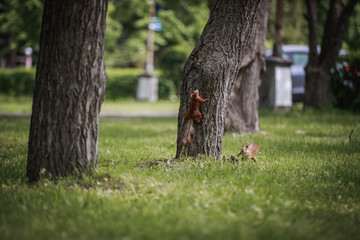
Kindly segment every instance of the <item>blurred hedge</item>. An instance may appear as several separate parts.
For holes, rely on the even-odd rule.
[[[15,69],[1,69],[0,72],[0,93],[11,96],[32,96],[34,88],[35,71],[34,69],[28,70],[27,70],[23,68],[19,68]]]
[[[181,88],[183,68],[186,61],[192,49],[192,47],[187,48],[183,46],[179,45],[168,48],[162,55],[162,57],[159,63],[159,66],[162,70],[162,74],[165,78],[169,80],[174,87],[175,92],[179,97],[180,93],[180,88]]]
[[[136,96],[137,81],[138,77],[141,73],[141,69],[107,69],[107,84],[105,98],[114,100],[121,98],[135,98]]]
[[[354,52],[344,56],[339,59],[338,66],[333,72],[330,79],[329,84],[330,97],[334,106],[338,108],[345,109],[351,109],[355,112],[360,113],[360,52]]]
[[[136,92],[138,76],[142,73],[142,69],[107,69],[107,87],[105,97],[106,99],[135,98],[136,96]],[[5,95],[14,96],[32,96],[34,88],[35,73],[35,69],[27,70],[23,68],[17,68],[15,69],[0,69],[0,93]],[[164,99],[169,98],[171,92],[173,92],[173,86],[172,81],[165,78],[160,74],[159,77],[159,98]]]

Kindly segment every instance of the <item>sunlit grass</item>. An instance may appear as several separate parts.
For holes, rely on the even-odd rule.
[[[21,97],[15,97],[7,96],[0,94],[0,113],[30,113],[32,108],[32,98],[23,96]]]
[[[59,180],[55,183],[45,179],[34,185],[27,185],[25,174],[29,118],[0,118],[0,239],[360,239],[360,116],[336,110],[302,112],[297,109],[289,113],[260,112],[260,125],[262,132],[255,134],[240,134],[226,133],[224,139],[223,154],[228,156],[237,154],[241,145],[253,141],[261,145],[257,154],[258,164],[248,161],[232,164],[209,158],[199,157],[196,161],[189,159],[167,161],[175,151],[177,118],[100,118],[99,168],[92,175],[77,179],[71,177]],[[350,144],[348,139],[351,129],[356,129]]]
[[[101,112],[125,112],[146,111],[150,112],[153,111],[173,111],[178,111],[179,107],[179,102],[175,101],[164,100],[160,100],[154,103],[142,101],[137,101],[133,99],[128,99],[126,100],[116,100],[118,101],[105,100],[101,108]]]
[[[117,112],[149,112],[153,111],[160,112],[169,111],[171,112],[178,111],[179,107],[179,101],[161,100],[153,103],[142,101],[137,101],[133,99],[109,100],[105,100],[102,105],[101,110],[102,113]],[[0,94],[0,113],[31,113],[32,105],[32,97],[15,97],[5,96]]]

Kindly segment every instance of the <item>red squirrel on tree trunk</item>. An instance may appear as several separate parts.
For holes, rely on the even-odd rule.
[[[197,123],[203,123],[202,118],[201,120],[202,115],[199,110],[199,105],[210,100],[210,98],[204,99],[199,96],[199,91],[197,88],[193,93],[189,90],[190,99],[191,97],[191,102],[189,108],[185,111],[184,115],[188,120],[184,127],[184,129],[181,138],[180,143],[182,147],[188,147],[191,145],[192,141],[192,137],[194,137],[195,133],[194,125],[194,121]]]

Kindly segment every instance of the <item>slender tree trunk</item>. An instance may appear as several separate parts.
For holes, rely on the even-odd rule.
[[[282,41],[283,43],[282,34],[282,30],[284,6],[284,0],[276,0],[276,14],[275,33],[273,51],[273,56],[278,57],[282,57]]]
[[[195,129],[196,133],[188,150],[188,156],[194,156],[201,154],[208,156],[220,157],[222,150],[223,135],[224,129],[227,106],[234,81],[238,73],[253,29],[260,0],[235,1],[231,0],[219,0],[213,7],[209,20],[205,27],[197,45],[189,57],[184,67],[183,76],[183,82],[180,97],[180,105],[178,119],[177,158],[181,155],[182,148],[180,144],[180,140],[183,129],[187,121],[183,115],[190,103],[188,92],[199,89],[200,97],[212,99],[209,102],[203,103],[200,107],[204,122],[200,124],[195,124]]]
[[[259,105],[258,103],[259,99],[258,88],[261,83],[261,79],[266,67],[265,44],[268,15],[271,3],[271,0],[265,0],[259,5],[259,9],[257,15],[257,21],[254,27],[254,31],[252,33],[246,53],[242,62],[241,67],[233,87],[230,98],[227,114],[225,129],[231,131],[237,132],[241,131],[250,132],[255,132],[259,131],[258,112]]]
[[[98,127],[100,108],[105,94],[106,76],[104,62],[104,39],[107,4],[108,0],[45,0],[40,43],[39,61],[37,67],[30,131],[27,167],[27,175],[30,181],[38,180],[40,171],[49,176],[64,176],[75,173],[84,173],[96,166],[98,155]]]
[[[347,22],[356,4],[360,0],[349,0],[346,5],[340,0],[331,0],[324,29],[320,55],[317,51],[317,37],[318,33],[317,22],[317,14],[320,2],[321,1],[306,0],[307,10],[307,19],[309,27],[309,61],[305,69],[305,84],[304,107],[322,108],[326,104],[327,96],[327,89],[331,68],[335,66],[342,43]]]
[[[9,55],[8,60],[9,58],[8,65],[9,67],[14,68],[17,66],[17,49],[16,47],[14,48],[9,51],[8,57]],[[13,39],[14,38],[12,33],[11,32],[9,39],[9,46],[12,43]]]

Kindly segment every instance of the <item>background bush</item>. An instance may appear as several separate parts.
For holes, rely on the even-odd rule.
[[[351,109],[355,112],[360,112],[360,52],[356,52],[347,55],[340,58],[340,62],[338,66],[331,76],[329,88],[332,102],[333,102],[334,106],[343,109]]]
[[[164,52],[160,62],[159,63],[159,67],[162,69],[163,77],[169,80],[170,87],[171,85],[174,87],[175,93],[178,97],[180,94],[180,89],[182,81],[182,74],[184,65],[190,53],[191,49],[192,48],[186,48],[180,45],[176,46],[175,46],[168,49]]]
[[[34,88],[35,70],[36,69],[27,70],[23,68],[18,68],[16,69],[1,69],[0,72],[0,93],[11,96],[32,96]]]
[[[107,69],[107,86],[105,98],[113,100],[124,98],[135,98],[136,96],[137,83],[139,75],[143,72],[141,69],[131,68],[133,69]],[[33,94],[35,78],[35,69],[28,70],[21,68],[14,69],[0,69],[0,93],[9,96],[32,96]],[[174,90],[173,89],[172,81],[163,76],[159,72],[159,98],[163,99],[167,99]]]
[[[136,98],[136,92],[138,76],[141,74],[141,70],[137,69],[107,69],[107,84],[105,98],[113,100],[121,98]]]

